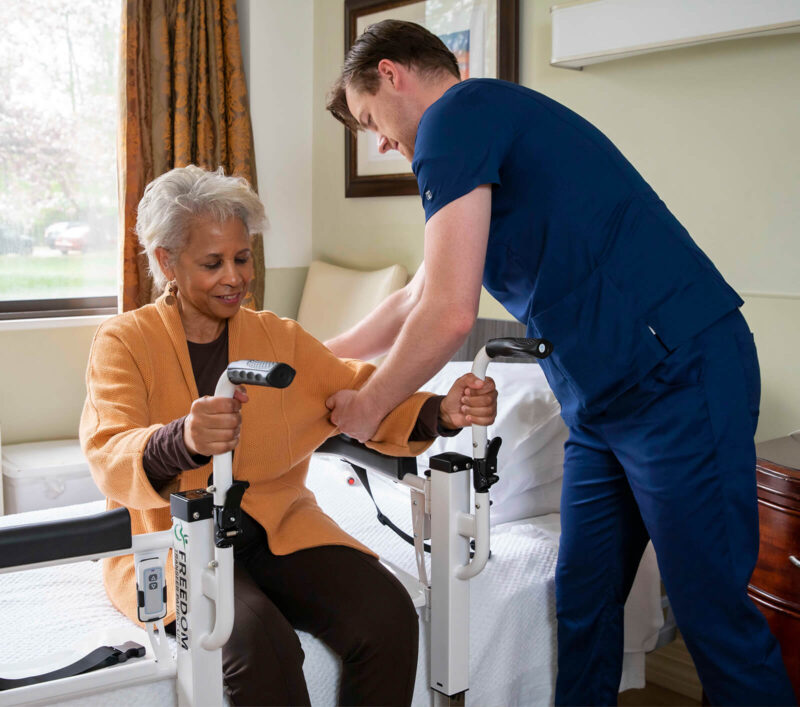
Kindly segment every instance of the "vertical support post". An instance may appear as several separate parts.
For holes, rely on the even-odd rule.
[[[431,458],[431,665],[431,688],[450,697],[469,688],[469,581],[456,577],[457,570],[469,561],[469,540],[458,533],[459,518],[469,512],[471,459],[450,452]]]
[[[171,508],[173,519],[173,553],[175,575],[178,706],[185,707],[207,704],[223,704],[223,694],[221,649],[207,650],[201,646],[201,638],[213,629],[215,616],[213,601],[204,593],[204,576],[213,570],[214,528],[212,495],[202,490],[171,494]]]

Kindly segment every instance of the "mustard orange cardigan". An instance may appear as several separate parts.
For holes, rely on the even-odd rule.
[[[370,552],[336,525],[318,506],[314,496],[305,486],[310,455],[326,439],[336,433],[324,401],[339,389],[361,387],[375,368],[361,361],[339,359],[293,321],[269,313],[241,309],[229,322],[229,360],[254,359],[285,362],[297,370],[295,380],[284,390],[249,387],[249,402],[242,407],[242,432],[234,455],[233,476],[251,483],[243,498],[242,508],[265,528],[271,550],[280,555],[320,545],[343,545]],[[80,440],[95,482],[107,498],[107,508],[128,507],[134,535],[170,529],[169,492],[206,487],[211,465],[183,472],[159,493],[152,488],[141,463],[148,438],[161,426],[187,414],[198,396],[184,331],[176,304],[167,304],[163,295],[157,302],[105,321],[94,336],[86,375],[87,395],[80,423]],[[430,442],[407,442],[427,394],[418,392],[385,418],[369,447],[395,456],[420,454]],[[115,606],[132,619],[137,621],[133,557],[129,555],[104,560],[105,589]],[[167,566],[168,622],[174,619],[174,578],[171,561]]]

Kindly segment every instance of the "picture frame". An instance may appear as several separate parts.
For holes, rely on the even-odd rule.
[[[456,55],[464,77],[486,77],[518,82],[519,64],[519,0],[345,0],[345,55],[360,34],[370,25],[388,18],[418,22],[440,36]],[[356,137],[345,127],[345,198],[418,194],[417,182],[408,162],[399,153],[392,151],[383,155],[378,152],[374,134],[360,131]]]

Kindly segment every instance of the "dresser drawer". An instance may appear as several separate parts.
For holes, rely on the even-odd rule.
[[[750,581],[749,594],[766,618],[781,647],[784,661],[798,698],[800,698],[800,568],[792,558],[800,564],[800,431],[784,438],[757,445],[758,458],[756,471],[760,528],[760,546],[757,564]]]
[[[760,530],[760,550],[757,564],[750,581],[751,589],[772,597],[775,603],[800,616],[800,483],[785,474],[782,470],[771,468],[772,464],[760,459],[757,468],[758,499]]]

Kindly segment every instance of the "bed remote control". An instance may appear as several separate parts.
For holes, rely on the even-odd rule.
[[[159,557],[150,557],[138,563],[136,575],[137,585],[138,613],[139,620],[143,622],[154,621],[165,617],[167,610],[166,586],[164,576],[164,570]]]

